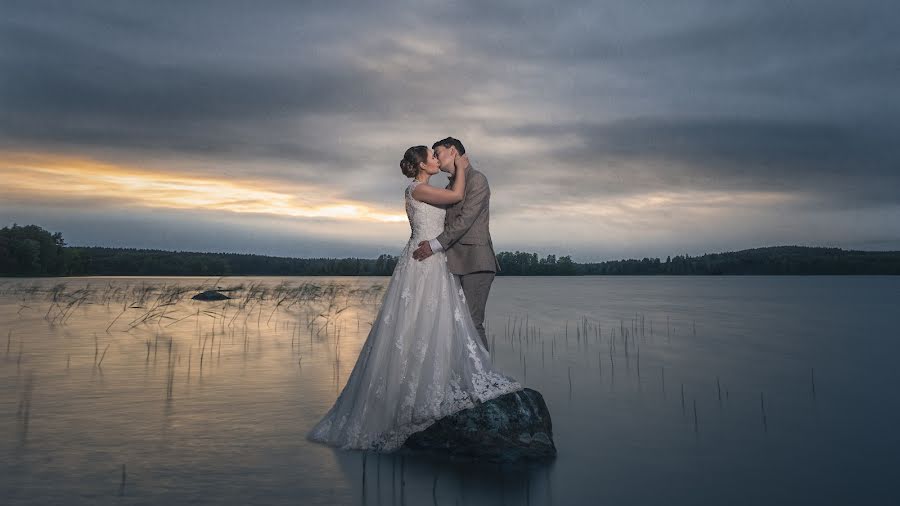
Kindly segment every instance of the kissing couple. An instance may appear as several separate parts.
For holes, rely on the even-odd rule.
[[[499,268],[489,232],[490,187],[484,174],[472,167],[461,140],[450,137],[434,143],[431,148],[421,145],[408,148],[399,164],[403,174],[411,179],[405,189],[405,206],[412,234],[399,258],[371,329],[344,388],[329,411],[308,434],[309,439],[345,449],[391,452],[401,447],[410,435],[423,430],[442,418],[497,397],[523,388],[517,381],[497,370],[490,357],[484,323],[485,304],[493,280]],[[451,175],[446,189],[430,186],[428,180],[441,170]]]

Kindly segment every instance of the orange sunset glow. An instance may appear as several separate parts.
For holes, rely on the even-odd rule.
[[[291,217],[314,218],[327,218],[365,222],[406,222],[406,216],[370,206],[364,203],[343,200],[321,188],[296,184],[287,187],[279,182],[279,189],[266,188],[262,182],[245,180],[223,180],[150,171],[137,167],[105,163],[93,159],[29,153],[0,153],[0,177],[4,182],[0,194],[3,199],[57,201],[88,198],[100,202],[106,201],[121,206],[179,209],[185,210],[209,208],[237,213],[268,214]]]

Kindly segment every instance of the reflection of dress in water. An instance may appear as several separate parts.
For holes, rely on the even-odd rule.
[[[423,430],[441,418],[504,394],[523,389],[519,383],[495,370],[471,318],[459,282],[448,269],[444,252],[438,252],[423,261],[414,260],[411,256],[420,241],[431,239],[443,231],[445,210],[416,200],[410,195],[418,182],[414,181],[406,189],[406,209],[412,231],[411,238],[401,254],[370,332],[343,390],[330,410],[309,433],[309,439],[346,449],[363,449],[387,452],[399,448],[411,434]]]

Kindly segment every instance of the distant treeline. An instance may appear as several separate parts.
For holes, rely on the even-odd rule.
[[[833,248],[794,246],[775,246],[731,252],[705,254],[700,256],[680,255],[668,257],[663,261],[658,258],[616,260],[594,263],[574,263],[569,256],[556,259],[553,254],[541,259],[536,253],[513,253],[503,252],[497,255],[504,275],[862,275],[900,275],[900,251],[858,251]]]
[[[384,254],[375,259],[345,258],[286,258],[251,254],[186,252],[124,248],[90,247],[67,247],[60,232],[51,233],[36,225],[18,226],[0,228],[0,276],[62,276],[107,275],[159,276],[172,275],[221,276],[256,275],[291,276],[390,276],[397,264],[397,256]],[[497,256],[501,269],[500,275],[538,276],[547,275],[735,275],[900,274],[900,252],[857,251],[834,248],[791,246],[778,246],[696,256],[680,255],[674,257],[619,260],[594,263],[576,263],[568,256],[549,255],[542,258],[536,253],[514,252],[500,252]]]

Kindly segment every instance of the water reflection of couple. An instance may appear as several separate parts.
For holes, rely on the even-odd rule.
[[[504,394],[523,389],[519,383],[496,370],[488,354],[486,334],[483,326],[485,303],[498,267],[489,232],[489,187],[485,175],[471,167],[461,142],[453,137],[436,142],[431,149],[419,145],[408,149],[399,165],[404,175],[412,179],[405,191],[406,208],[412,235],[400,256],[370,332],[344,388],[332,408],[308,435],[313,440],[348,449],[391,451],[403,445],[409,435],[425,429],[439,419]],[[440,171],[450,173],[450,181],[445,190],[427,185],[429,178]]]

